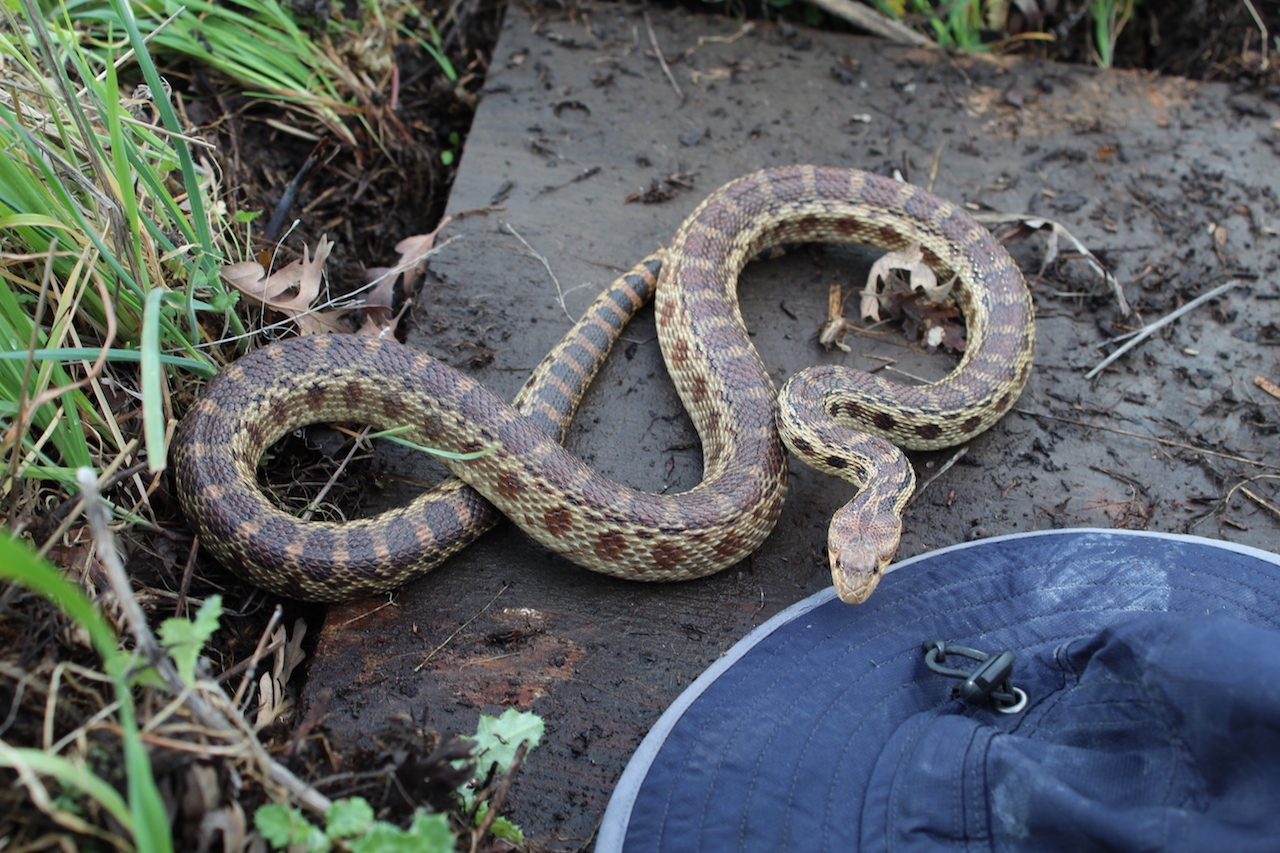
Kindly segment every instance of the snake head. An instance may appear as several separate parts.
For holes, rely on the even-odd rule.
[[[892,561],[898,549],[901,532],[901,517],[890,513],[868,513],[865,507],[856,507],[856,502],[844,507],[835,514],[830,525],[828,545],[830,566],[834,585],[840,599],[847,604],[862,604],[874,591],[884,572]]]

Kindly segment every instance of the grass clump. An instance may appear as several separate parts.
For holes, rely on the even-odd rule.
[[[1024,15],[1027,10],[1003,0],[952,0],[948,3],[937,0],[875,0],[876,7],[894,19],[910,21],[933,38],[941,47],[969,52],[984,52],[1017,40],[1052,41],[1055,37],[1050,33],[1031,31],[1009,38],[1003,38],[1010,12],[1016,9]],[[1130,19],[1139,0],[1087,0],[1087,14],[1092,23],[1090,54],[1095,64],[1105,68],[1111,68],[1118,36]],[[1036,18],[1034,23],[1041,23],[1042,18]],[[1086,14],[1083,6],[1080,15]]]
[[[0,416],[4,422],[2,507],[14,528],[36,530],[48,489],[67,494],[74,486],[76,468],[135,473],[133,494],[119,503],[121,514],[134,518],[146,502],[147,476],[163,468],[172,410],[167,363],[207,377],[215,368],[199,348],[197,310],[228,310],[234,300],[222,286],[217,272],[227,252],[215,163],[201,140],[187,134],[145,50],[135,57],[150,85],[128,97],[121,91],[116,64],[83,49],[66,22],[46,22],[30,0],[24,0],[24,17],[5,7],[0,42],[0,147],[0,277]],[[141,47],[143,38],[134,25],[131,40]]]
[[[0,607],[14,640],[0,651],[0,707],[11,709],[0,730],[0,837],[17,846],[160,851],[196,844],[198,833],[222,834],[227,850],[256,845],[251,812],[265,800],[322,815],[332,803],[273,760],[258,740],[258,727],[270,726],[288,699],[262,699],[254,656],[233,698],[211,679],[199,656],[219,623],[217,601],[151,590],[177,614],[154,638],[115,548],[113,531],[137,522],[165,531],[165,502],[152,506],[188,380],[211,377],[230,350],[212,346],[244,336],[235,294],[220,275],[226,264],[255,256],[246,216],[228,213],[216,151],[191,125],[153,60],[148,42],[171,58],[205,59],[196,48],[218,56],[245,88],[290,106],[301,125],[344,139],[377,126],[352,86],[370,81],[324,73],[343,64],[342,39],[312,38],[276,3],[198,4],[179,14],[177,4],[17,0],[0,6],[0,492],[0,515],[15,538],[0,535]],[[284,655],[284,631],[272,620],[259,647]],[[389,33],[404,24],[385,7],[371,6]],[[33,552],[44,552],[70,572],[68,579]]]
[[[0,276],[0,417],[4,428],[0,514],[15,528],[48,543],[56,532],[37,508],[71,492],[76,468],[86,465],[124,477],[110,496],[125,519],[144,519],[154,475],[163,468],[176,414],[172,407],[175,379],[185,373],[207,378],[217,371],[207,343],[245,333],[220,274],[225,264],[251,257],[246,215],[228,216],[215,150],[191,128],[152,59],[153,50],[173,61],[196,61],[224,74],[245,89],[246,96],[274,99],[296,113],[289,131],[355,142],[354,127],[375,144],[382,134],[377,94],[395,73],[391,55],[392,36],[407,29],[408,4],[364,3],[362,21],[330,19],[313,36],[276,0],[248,0],[239,4],[124,0],[67,0],[58,4],[23,0],[0,8],[0,236]],[[444,75],[453,73],[437,42],[413,35],[434,53]],[[121,68],[143,81],[130,92],[120,81]]]
[[[353,118],[375,137],[379,134],[370,118],[377,114],[389,78],[396,73],[392,49],[397,33],[412,37],[437,62],[443,74],[451,80],[457,77],[429,23],[425,37],[406,26],[404,18],[417,12],[413,3],[364,0],[355,7],[357,18],[345,18],[337,7],[313,28],[304,29],[279,0],[241,0],[234,5],[203,0],[67,0],[66,17],[99,43],[109,44],[114,34],[120,33],[131,15],[155,32],[149,48],[159,59],[184,59],[225,75],[243,89],[247,96],[280,102],[302,116],[294,126],[280,124],[281,129],[314,139],[312,125],[351,146],[358,143],[349,123]]]

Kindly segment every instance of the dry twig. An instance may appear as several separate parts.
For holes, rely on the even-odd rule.
[[[905,25],[861,4],[845,0],[811,0],[815,6],[858,27],[890,41],[924,47],[937,47],[935,43],[927,37],[912,30]]]
[[[644,18],[650,41],[657,59],[665,75],[680,99],[683,103],[685,97],[676,80],[664,56],[654,31],[647,11],[644,11]]]
[[[571,323],[575,322],[564,301],[564,291],[559,280],[546,257],[536,252],[527,240],[521,235],[508,223],[503,223],[503,227],[523,244],[530,255],[541,263],[547,271],[556,288],[559,303],[562,310]]]
[[[1194,299],[1157,321],[1146,326],[1085,375],[1087,379],[1091,379],[1122,355],[1165,326],[1204,303],[1219,296],[1242,283],[1240,279],[1233,279]]]

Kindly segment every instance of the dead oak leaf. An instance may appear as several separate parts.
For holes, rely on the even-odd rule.
[[[357,309],[363,319],[355,334],[381,338],[382,333],[390,324],[394,304],[395,286],[399,277],[396,268],[375,267],[365,269],[366,285],[372,286],[362,296]]]
[[[350,309],[344,308],[322,311],[313,311],[295,316],[294,321],[301,335],[315,334],[348,333],[351,329],[343,322],[343,318]]]
[[[404,301],[407,305],[416,295],[425,272],[427,261],[438,249],[436,241],[441,230],[451,221],[452,217],[445,217],[433,232],[406,237],[396,244],[395,249],[400,256],[395,266],[389,268],[381,267],[367,268],[365,274],[367,288],[357,308],[363,317],[356,334],[381,338],[392,325],[397,281],[400,282]]]
[[[316,334],[348,331],[341,319],[348,309],[315,310],[312,306],[320,295],[324,279],[324,266],[335,244],[322,235],[317,245],[313,258],[305,245],[303,257],[294,260],[268,276],[260,263],[250,261],[240,262],[226,266],[221,272],[224,281],[244,295],[268,308],[293,320],[297,326],[300,334]]]
[[[452,221],[452,216],[446,216],[432,232],[406,237],[396,244],[395,249],[400,255],[400,259],[392,270],[403,275],[403,291],[407,298],[416,293],[424,272],[428,258],[437,251],[436,241],[441,230]]]
[[[314,259],[305,245],[303,258],[294,260],[268,276],[261,265],[252,261],[239,262],[224,267],[221,272],[224,281],[243,294],[273,310],[290,317],[295,317],[311,309],[311,304],[319,294],[323,280],[323,268],[334,244],[323,235],[317,245]]]
[[[842,293],[842,288],[837,282],[829,286],[828,303],[828,313],[827,320],[820,326],[818,338],[819,342],[824,348],[829,350],[834,346],[845,352],[851,352],[850,347],[843,342],[843,338],[852,328],[843,316],[845,298]]]
[[[886,295],[895,289],[908,292],[917,291],[933,302],[940,302],[949,295],[954,279],[940,284],[934,271],[924,263],[922,246],[918,243],[913,243],[899,250],[888,252],[875,261],[870,269],[861,299],[860,310],[863,319],[880,322],[881,284]]]

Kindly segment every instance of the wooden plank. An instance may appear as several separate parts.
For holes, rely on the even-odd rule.
[[[726,181],[763,166],[805,162],[904,172],[910,180],[977,207],[1058,218],[1111,264],[1146,318],[1154,319],[1225,267],[1271,270],[1276,203],[1272,157],[1263,102],[1220,86],[1002,59],[960,58],[863,39],[651,8],[587,7],[571,20],[534,19],[512,4],[450,202],[451,213],[489,209],[455,221],[416,310],[410,342],[473,374],[508,398],[606,281],[664,243],[703,196]],[[584,850],[625,761],[665,706],[726,648],[774,613],[828,584],[824,552],[827,520],[852,490],[793,462],[791,494],[775,535],[748,563],[707,580],[658,587],[600,578],[553,557],[508,524],[388,602],[362,601],[330,610],[303,701],[325,706],[329,741],[339,750],[376,749],[396,730],[472,731],[477,714],[515,705],[544,715],[549,732],[520,775],[508,805],[537,850]],[[1195,502],[1258,470],[1056,420],[1014,413],[972,446],[908,511],[904,556],[978,536],[1055,526],[1136,526],[1216,536],[1272,548],[1275,524],[1250,502],[1235,502],[1224,525]],[[1100,359],[1098,321],[1118,318],[1108,288],[1079,265],[1036,286],[1040,322],[1037,372],[1018,410],[1175,438],[1277,464],[1277,448],[1249,420],[1275,418],[1256,403],[1253,375],[1274,375],[1274,352],[1255,343],[1275,314],[1275,283],[1260,283],[1176,324],[1090,384],[1082,374]],[[698,443],[664,374],[650,313],[636,322],[592,391],[567,443],[575,453],[620,482],[652,491],[687,489],[701,476]],[[830,286],[861,287],[873,254],[814,247],[750,268],[743,278],[743,313],[778,382],[809,363],[838,362],[940,379],[953,361],[916,352],[897,334],[850,338],[852,353],[824,352],[815,341]],[[433,475],[420,459],[387,451],[388,500],[402,500]],[[674,174],[694,184],[663,204],[627,203],[627,195]],[[923,482],[950,457],[946,452],[913,455]],[[1017,250],[1034,274],[1044,247],[1034,244]],[[659,43],[680,94],[654,58],[651,41]],[[557,284],[524,243],[547,259]]]

